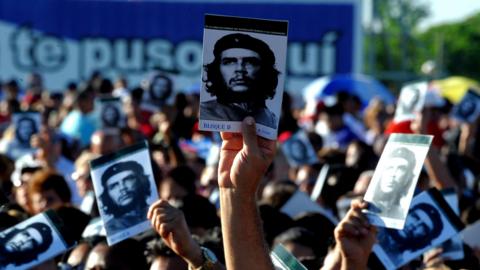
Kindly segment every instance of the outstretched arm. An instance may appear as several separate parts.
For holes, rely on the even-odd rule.
[[[264,240],[260,218],[256,203],[256,192],[260,181],[273,159],[275,152],[275,141],[264,139],[257,136],[253,117],[247,117],[242,124],[242,134],[221,133],[223,141],[221,151],[219,167],[219,180],[221,211],[222,229],[225,253],[226,265],[228,270],[247,269],[269,270],[273,269],[267,246]]]

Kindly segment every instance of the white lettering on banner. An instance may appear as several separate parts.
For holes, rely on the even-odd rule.
[[[190,83],[194,78],[198,80],[202,65],[202,45],[200,41],[187,40],[174,44],[166,39],[158,39],[144,40],[139,38],[129,39],[120,38],[116,39],[109,39],[98,37],[86,37],[79,41],[45,34],[35,31],[28,27],[7,26],[0,21],[0,45],[8,51],[1,53],[1,57],[10,59],[0,62],[0,69],[5,76],[17,77],[22,78],[26,72],[37,71],[44,75],[49,88],[60,89],[64,87],[68,81],[88,78],[92,72],[98,70],[108,75],[115,74],[125,74],[128,78],[137,79],[154,68],[158,68],[177,73],[177,79],[184,79]],[[288,79],[294,79],[298,77],[316,77],[335,73],[336,67],[338,33],[333,30],[324,34],[318,42],[289,42],[287,66]],[[132,80],[132,85],[139,82]]]

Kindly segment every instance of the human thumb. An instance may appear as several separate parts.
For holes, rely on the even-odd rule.
[[[257,142],[256,127],[254,118],[250,116],[248,116],[243,120],[242,127],[243,142],[245,147],[247,151],[251,152],[252,151],[256,151],[258,147]]]

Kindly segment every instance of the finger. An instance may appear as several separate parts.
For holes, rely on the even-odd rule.
[[[226,140],[231,139],[234,135],[233,133],[227,132],[220,132],[220,133],[222,140]]]
[[[162,238],[168,238],[169,234],[173,231],[172,228],[171,224],[162,223],[160,226],[160,228],[159,233]]]
[[[156,211],[157,211],[161,208],[171,206],[166,200],[159,199],[159,200],[153,203],[149,208],[147,214],[147,218],[150,219],[152,218]]]
[[[255,153],[258,152],[258,145],[257,138],[255,121],[253,117],[249,116],[243,120],[242,124],[242,128],[243,142],[245,146],[247,151]]]
[[[356,236],[360,234],[356,227],[353,225],[349,223],[344,223],[338,228],[337,233],[339,237],[347,235]]]

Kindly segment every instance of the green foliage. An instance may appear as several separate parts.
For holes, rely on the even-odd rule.
[[[447,74],[462,75],[476,79],[480,78],[480,71],[478,63],[480,59],[480,27],[480,13],[458,23],[440,25],[427,30],[426,32],[418,35],[419,40],[427,47],[430,54],[422,57],[430,57],[430,59],[437,59],[437,62],[441,63],[443,69]]]

